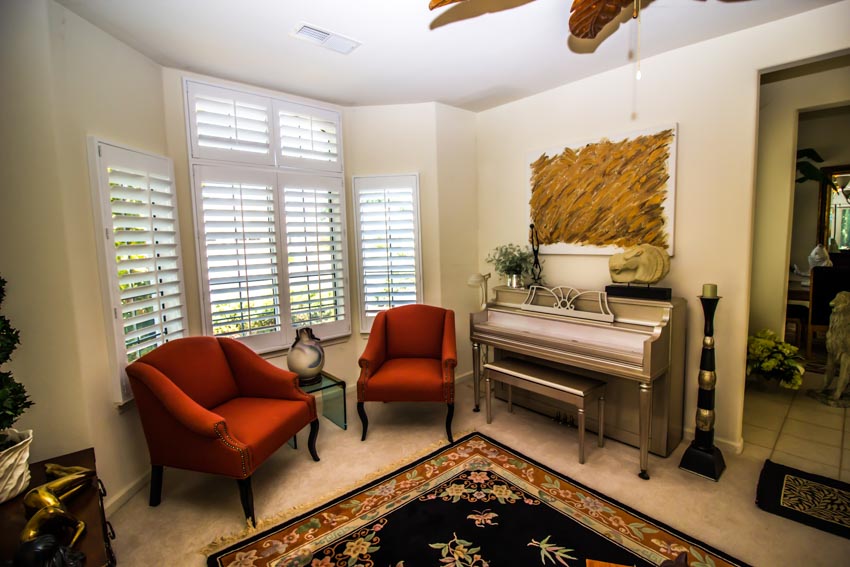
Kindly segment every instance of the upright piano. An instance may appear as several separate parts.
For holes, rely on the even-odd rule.
[[[605,435],[640,448],[640,476],[648,479],[648,452],[667,457],[682,440],[683,418],[684,359],[686,332],[686,304],[683,298],[659,301],[605,296],[604,292],[580,292],[571,289],[560,298],[497,285],[495,299],[481,311],[470,315],[470,337],[473,349],[475,411],[479,410],[483,346],[493,350],[484,356],[496,361],[510,356],[606,381]],[[531,392],[517,391],[513,396],[513,403],[550,415],[565,414],[569,409],[555,401]],[[595,416],[588,416],[589,429],[595,429]]]

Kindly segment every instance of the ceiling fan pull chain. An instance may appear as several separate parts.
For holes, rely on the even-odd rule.
[[[634,0],[633,17],[637,19],[637,30],[636,53],[636,72],[635,77],[638,82],[641,78],[640,60],[641,61],[640,47],[641,41],[641,29],[640,6],[640,0]]]

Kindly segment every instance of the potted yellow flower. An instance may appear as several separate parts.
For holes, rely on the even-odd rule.
[[[760,376],[764,379],[777,381],[780,386],[791,389],[799,389],[805,369],[798,348],[781,340],[776,333],[768,329],[764,329],[748,337],[746,376]]]

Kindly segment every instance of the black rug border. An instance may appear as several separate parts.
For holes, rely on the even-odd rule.
[[[539,469],[558,476],[599,499],[619,507],[636,517],[642,520],[667,531],[679,538],[713,554],[738,567],[752,567],[752,566],[689,535],[649,516],[578,481],[564,473],[558,472],[534,459],[478,431],[473,431],[454,441],[442,446],[419,458],[402,465],[380,477],[358,486],[342,495],[325,502],[320,503],[301,514],[281,522],[262,531],[249,536],[232,545],[217,551],[207,557],[207,567],[221,567],[217,558],[264,537],[279,529],[283,525],[294,523],[313,515],[318,510],[333,506],[344,500],[373,486],[381,483],[398,474],[400,470],[416,466],[442,452],[466,441],[473,436],[477,436],[505,451],[516,454]]]
[[[850,492],[850,484],[842,481],[805,471],[766,459],[759,476],[756,495],[756,504],[761,510],[834,535],[850,539],[850,528],[811,516],[807,514],[787,508],[781,505],[781,488],[784,477],[788,474],[838,489]],[[772,474],[777,476],[779,493],[775,493],[777,486],[768,486],[768,477]]]

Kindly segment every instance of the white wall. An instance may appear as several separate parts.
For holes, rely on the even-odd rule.
[[[824,167],[850,164],[850,106],[844,114],[800,120],[798,126],[797,149],[814,148],[825,161],[821,164],[814,164],[818,167]],[[820,185],[813,180],[795,184],[794,193],[790,263],[796,263],[800,270],[806,271],[808,256],[820,238],[817,233],[818,215],[819,211],[818,204]],[[850,74],[837,72],[831,80],[842,80],[850,86]]]
[[[477,224],[475,198],[475,115],[469,112],[434,103],[346,108],[344,122],[347,183],[350,195],[351,176],[414,173],[419,173],[421,243],[424,281],[424,302],[455,310],[459,364],[455,374],[461,375],[471,371],[471,349],[468,339],[468,313],[476,308],[478,291],[466,285],[467,277],[477,269],[475,254]],[[356,274],[356,265],[352,263],[352,274]],[[358,290],[356,280],[351,289]],[[361,339],[360,351],[366,343]]]
[[[56,148],[62,143],[54,130],[56,124],[48,16],[48,1],[19,1],[0,3],[0,74],[3,78],[2,101],[0,105],[2,194],[0,212],[0,273],[8,282],[2,312],[20,332],[21,344],[13,354],[9,368],[35,403],[17,423],[18,428],[35,430],[30,458],[36,460],[89,445],[90,433],[83,391],[84,387],[72,280],[68,277],[73,261],[65,235],[75,227],[63,213],[68,202]]]
[[[148,469],[147,451],[134,407],[121,412],[113,404],[110,385],[117,378],[107,356],[113,343],[105,328],[86,149],[87,135],[95,135],[149,152],[165,154],[162,88],[159,66],[61,6],[47,0],[3,2],[3,54],[15,59],[4,63],[4,89],[11,89],[11,106],[5,104],[3,169],[8,177],[2,210],[4,238],[2,271],[10,282],[9,315],[22,332],[23,346],[15,361],[15,370],[36,404],[19,424],[34,428],[33,461],[94,445],[102,478],[110,490],[110,502],[120,498]],[[12,144],[9,135],[13,132],[25,134]]]
[[[670,273],[663,283],[688,300],[688,330],[685,427],[693,432],[703,317],[697,298],[704,282],[718,283],[721,298],[715,319],[717,352],[716,441],[740,449],[750,275],[759,69],[850,47],[842,22],[850,21],[850,2],[843,2],[818,10],[643,60],[641,81],[636,84],[631,66],[608,72],[479,114],[478,142],[479,214],[479,258],[498,244],[527,240],[528,157],[530,152],[677,122],[679,126],[676,192],[676,243]],[[543,276],[551,283],[598,289],[610,282],[606,256],[546,256]],[[805,30],[819,30],[816,36]]]
[[[760,109],[758,138],[757,181],[755,209],[755,232],[753,240],[752,279],[752,301],[749,314],[749,329],[753,332],[766,328],[783,333],[789,263],[791,251],[791,225],[793,217],[793,191],[795,186],[798,112],[850,103],[850,68],[846,67],[763,85],[760,90]],[[813,12],[810,18],[839,11],[850,12],[850,2],[843,2]],[[800,269],[806,272],[808,265],[806,260],[797,264]],[[827,26],[834,22],[816,22],[812,25]]]

